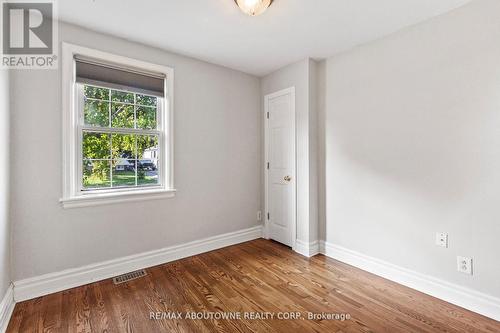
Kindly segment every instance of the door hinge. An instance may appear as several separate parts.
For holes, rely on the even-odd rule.
[[[268,120],[270,115],[269,112],[267,112],[267,118]]]
[[[267,215],[267,219],[270,220],[270,214],[268,211]]]
[[[270,164],[271,163],[267,162],[267,167],[268,171],[270,168]]]

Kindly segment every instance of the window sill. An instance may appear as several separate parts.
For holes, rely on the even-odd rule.
[[[95,206],[131,202],[171,198],[175,196],[176,190],[174,189],[151,189],[147,190],[107,193],[89,194],[60,199],[60,201],[64,209]]]

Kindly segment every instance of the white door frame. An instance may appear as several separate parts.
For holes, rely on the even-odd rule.
[[[265,95],[264,100],[264,111],[265,145],[265,158],[264,163],[265,185],[265,214],[264,218],[265,222],[264,227],[264,238],[268,239],[270,238],[269,231],[269,222],[268,218],[269,206],[269,195],[268,191],[269,179],[269,171],[267,167],[267,164],[269,160],[269,122],[267,116],[269,109],[269,100],[283,95],[290,94],[292,100],[291,105],[292,121],[293,125],[292,127],[293,141],[294,161],[291,172],[293,185],[293,194],[292,211],[293,209],[291,228],[292,249],[296,250],[297,216],[297,206],[296,202],[297,198],[297,177],[296,166],[297,162],[296,141],[297,140],[296,133],[296,111],[295,106],[296,102],[295,97],[295,87],[290,87],[271,94]]]

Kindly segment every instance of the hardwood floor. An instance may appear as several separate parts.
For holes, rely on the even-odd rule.
[[[148,269],[146,277],[115,286],[110,279],[17,304],[7,331],[12,332],[208,332],[212,331],[235,332],[500,332],[500,323],[321,255],[308,259],[275,242],[260,239]],[[183,318],[188,313],[198,312],[207,315],[223,312],[236,316],[240,314],[242,319],[228,319],[211,318],[199,320],[185,319],[150,319],[151,313],[161,316],[162,312],[177,316],[178,311]],[[346,320],[308,319],[308,312],[319,314],[323,312],[349,314],[351,318]],[[245,317],[245,312],[258,314],[268,311],[276,316],[272,319],[258,320]],[[278,314],[285,315],[289,312],[300,312],[301,317],[293,320],[277,319]]]

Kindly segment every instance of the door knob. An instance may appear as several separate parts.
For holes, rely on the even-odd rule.
[[[291,180],[291,176],[288,175],[284,177],[284,179],[286,182],[290,182]]]

